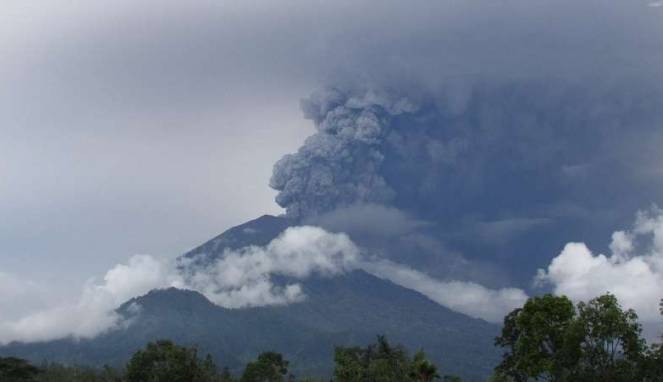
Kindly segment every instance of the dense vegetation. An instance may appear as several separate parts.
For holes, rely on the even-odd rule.
[[[496,339],[496,344],[506,350],[501,363],[497,366],[493,381],[505,381],[522,382],[532,380],[582,382],[602,381],[606,382],[663,381],[663,347],[660,343],[649,347],[641,336],[641,329],[636,312],[622,309],[614,295],[606,294],[586,303],[582,302],[576,306],[565,296],[546,295],[529,299],[523,307],[515,310],[505,317],[501,336]],[[663,300],[660,308],[663,315]]]
[[[501,335],[495,339],[496,345],[504,349],[502,362],[496,367],[491,382],[525,382],[529,381],[582,382],[600,381],[611,382],[663,382],[663,344],[648,346],[642,337],[637,315],[633,310],[623,310],[614,296],[607,294],[575,306],[567,297],[548,295],[531,298],[524,306],[513,311],[505,317]],[[0,358],[0,381],[5,382],[215,382],[275,382],[298,381],[302,382],[323,381],[308,377],[298,378],[289,371],[289,363],[280,353],[263,351],[255,360],[248,363],[240,375],[234,377],[227,368],[219,369],[210,355],[200,357],[195,347],[184,347],[167,340],[149,343],[134,354],[123,370],[106,367],[99,369],[48,364],[37,367],[22,359],[12,357]],[[439,381],[458,382],[460,378],[444,374],[421,350],[411,356],[403,346],[390,344],[384,336],[378,336],[376,343],[363,347],[336,347],[334,355],[335,366],[332,380],[336,382],[426,382]],[[663,300],[660,311],[663,316]]]

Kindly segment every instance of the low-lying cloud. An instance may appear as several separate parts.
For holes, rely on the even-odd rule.
[[[189,267],[185,283],[190,288],[201,292],[217,305],[230,308],[240,308],[257,306],[286,304],[303,300],[305,296],[303,289],[299,283],[289,283],[285,285],[278,285],[271,280],[273,275],[285,276],[294,279],[304,279],[315,273],[324,276],[331,276],[343,273],[353,268],[360,256],[360,252],[347,235],[329,233],[320,228],[307,226],[289,228],[265,247],[251,246],[234,251],[228,251],[218,260],[210,265]]]
[[[523,290],[515,288],[489,289],[477,283],[460,281],[441,281],[409,267],[386,260],[363,262],[363,269],[376,276],[421,293],[437,303],[456,311],[472,317],[484,319],[491,322],[500,322],[506,313],[522,305],[528,297]]]
[[[222,259],[205,267],[189,268],[185,273],[183,264],[147,255],[132,256],[126,264],[118,264],[107,272],[101,282],[91,280],[86,284],[77,300],[40,309],[19,316],[0,315],[0,344],[16,341],[26,342],[45,341],[62,338],[90,338],[129,323],[115,311],[120,305],[133,297],[142,295],[153,289],[172,287],[197,290],[217,305],[232,308],[286,304],[303,300],[305,295],[300,284],[292,283],[281,286],[273,282],[271,277],[275,275],[289,276],[294,279],[303,279],[314,273],[329,275],[342,273],[358,259],[359,251],[345,234],[330,234],[320,228],[310,227],[293,227],[264,247],[251,246],[235,251],[227,251]],[[20,281],[18,278],[3,274],[0,278],[0,286],[9,291],[9,296],[19,296],[18,290],[27,293],[26,286],[34,284]]]
[[[180,282],[170,274],[167,264],[147,255],[136,255],[131,258],[127,264],[118,264],[106,273],[102,282],[89,281],[84,287],[77,301],[49,307],[25,315],[15,320],[0,316],[0,344],[16,341],[26,342],[45,341],[67,337],[80,338],[88,338],[93,337],[107,330],[121,326],[124,320],[114,311],[120,304],[133,297],[147,293],[151,289],[167,286],[181,286]]]
[[[587,300],[607,292],[614,294],[625,308],[633,308],[644,322],[660,320],[658,302],[663,296],[663,210],[654,207],[648,211],[639,212],[632,228],[626,231],[615,231],[612,236],[609,255],[595,254],[583,243],[568,243],[559,255],[552,260],[546,270],[541,269],[535,280],[539,283],[550,284],[556,294],[565,295],[576,301]]]
[[[379,277],[424,294],[432,300],[453,310],[490,321],[499,321],[506,312],[523,303],[527,296],[521,290],[513,289],[492,290],[475,283],[438,280],[404,265],[367,256],[343,233],[330,233],[319,227],[299,226],[290,228],[264,247],[252,246],[226,251],[222,257],[211,264],[201,265],[192,259],[175,262],[146,255],[135,255],[125,264],[119,264],[108,271],[100,282],[91,280],[85,285],[79,298],[73,302],[37,310],[19,317],[0,316],[0,343],[45,341],[63,338],[90,338],[111,330],[130,325],[131,321],[115,312],[120,305],[133,297],[142,295],[153,289],[172,287],[195,290],[201,293],[214,303],[225,308],[242,308],[295,303],[306,299],[305,290],[299,281],[314,275],[329,277],[360,269]],[[26,284],[3,274],[0,283],[9,290],[24,288]]]

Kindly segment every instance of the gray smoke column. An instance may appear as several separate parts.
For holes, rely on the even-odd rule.
[[[471,82],[450,96],[441,95],[445,90],[404,96],[405,92],[331,89],[319,92],[302,102],[305,117],[313,121],[316,129],[296,153],[287,155],[275,165],[270,185],[279,192],[276,200],[292,217],[303,218],[314,216],[342,207],[368,203],[394,206],[429,220],[456,221],[466,215],[473,215],[489,221],[522,218],[539,218],[563,215],[575,208],[577,216],[584,209],[615,207],[616,203],[636,202],[623,210],[628,216],[641,205],[657,201],[660,194],[652,184],[650,175],[663,161],[658,149],[663,134],[657,127],[663,119],[661,87],[631,78],[608,82],[601,78],[591,78],[575,81],[541,79]],[[639,186],[635,195],[633,186]]]
[[[663,179],[661,175],[663,135],[663,87],[648,78],[589,76],[575,79],[537,77],[533,78],[475,79],[427,90],[390,86],[356,88],[339,86],[316,93],[301,103],[304,115],[313,122],[316,130],[294,154],[287,155],[275,165],[270,185],[279,192],[276,201],[294,218],[307,224],[320,225],[335,232],[347,232],[359,245],[374,244],[389,259],[431,271],[437,277],[467,275],[466,279],[494,286],[514,285],[498,276],[512,270],[518,274],[508,276],[522,287],[531,283],[531,275],[573,237],[593,245],[630,220],[633,212],[652,203],[663,204]],[[365,232],[354,232],[359,216],[363,227],[390,227],[385,234],[391,241],[368,238]],[[463,271],[449,263],[460,253],[468,260],[488,261],[487,268],[503,267],[509,270],[480,271],[476,262],[461,260]],[[424,244],[413,236],[412,225],[427,238]],[[407,229],[393,229],[395,224],[405,224]],[[392,233],[401,231],[402,241]],[[417,224],[402,223],[402,217]],[[382,221],[388,215],[394,222]]]
[[[280,192],[276,199],[277,203],[286,209],[289,216],[299,218],[318,214],[340,207],[362,202],[379,203],[390,203],[396,194],[379,172],[385,158],[383,149],[393,118],[400,115],[415,113],[417,106],[405,98],[389,96],[385,93],[368,91],[357,94],[347,94],[334,88],[317,93],[301,103],[306,118],[314,121],[317,133],[308,138],[296,154],[287,155],[275,164],[270,186]]]

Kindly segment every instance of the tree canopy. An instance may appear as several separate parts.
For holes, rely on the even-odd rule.
[[[146,348],[135,353],[127,365],[126,370],[126,382],[213,382],[216,375],[216,366],[209,355],[204,359],[199,359],[196,348],[188,348],[179,346],[168,340],[162,340],[147,344]]]
[[[335,365],[334,373],[335,381],[342,382],[431,382],[440,378],[438,367],[431,361],[427,357],[423,351],[418,351],[411,359],[406,349],[399,345],[391,345],[384,336],[378,336],[377,342],[366,347],[337,347],[335,351]],[[453,376],[444,376],[446,380]]]
[[[281,354],[274,352],[264,352],[258,356],[257,360],[248,363],[240,380],[240,382],[282,382],[287,374],[289,362],[283,358]]]
[[[13,357],[1,358],[0,356],[0,381],[12,382],[19,381],[27,381],[32,380],[39,374],[40,370],[27,362],[25,360]]]
[[[548,295],[530,298],[522,308],[516,309],[506,316],[501,335],[496,338],[496,344],[505,349],[502,362],[496,368],[495,381],[526,381],[533,380],[587,382],[594,381],[621,382],[662,380],[654,376],[653,370],[660,366],[660,346],[648,349],[641,335],[641,327],[636,313],[632,310],[623,310],[615,296],[608,294],[574,305],[567,297]]]

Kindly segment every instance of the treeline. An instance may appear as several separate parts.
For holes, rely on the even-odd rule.
[[[505,317],[502,332],[494,343],[504,350],[502,361],[490,378],[490,382],[516,382],[539,381],[564,382],[663,382],[663,347],[660,343],[649,346],[642,337],[637,315],[633,310],[623,310],[614,296],[607,294],[575,306],[567,297],[546,295],[529,299],[523,307],[514,310]],[[195,347],[184,347],[167,340],[152,342],[135,353],[123,369],[110,368],[96,369],[48,364],[37,367],[19,358],[0,358],[0,381],[5,382],[226,382],[310,382],[323,380],[312,378],[298,378],[289,371],[289,363],[280,353],[264,352],[246,366],[241,374],[234,376],[227,368],[219,369],[209,354],[201,357]],[[376,343],[363,347],[336,347],[334,357],[335,366],[331,382],[429,382],[436,381],[459,382],[460,378],[442,373],[436,364],[421,350],[411,356],[403,346],[390,344],[385,337],[379,336]],[[663,316],[663,300],[660,307]]]
[[[289,371],[289,363],[281,354],[274,352],[263,352],[253,361],[248,363],[241,375],[233,376],[227,367],[219,370],[209,354],[204,357],[200,357],[196,348],[179,346],[168,340],[161,340],[149,344],[143,349],[136,352],[123,370],[106,367],[99,369],[76,367],[68,367],[57,364],[50,364],[36,367],[21,359],[15,358],[0,358],[0,382],[7,382],[146,382],[315,382],[324,380],[308,377],[298,378]],[[335,360],[334,381],[372,381],[427,382],[441,379],[452,382],[461,380],[453,376],[440,376],[437,366],[427,358],[424,352],[420,351],[410,357],[406,349],[400,345],[392,346],[384,336],[379,336],[376,343],[363,347],[337,347],[335,351]]]
[[[496,340],[496,345],[505,349],[502,362],[496,367],[492,382],[524,382],[534,380],[561,382],[640,382],[663,381],[663,347],[660,343],[648,346],[642,335],[642,329],[635,311],[622,309],[615,296],[607,294],[585,302],[581,302],[576,306],[565,296],[546,295],[529,299],[522,308],[516,309],[505,317],[501,335]],[[663,300],[659,307],[663,316]]]

